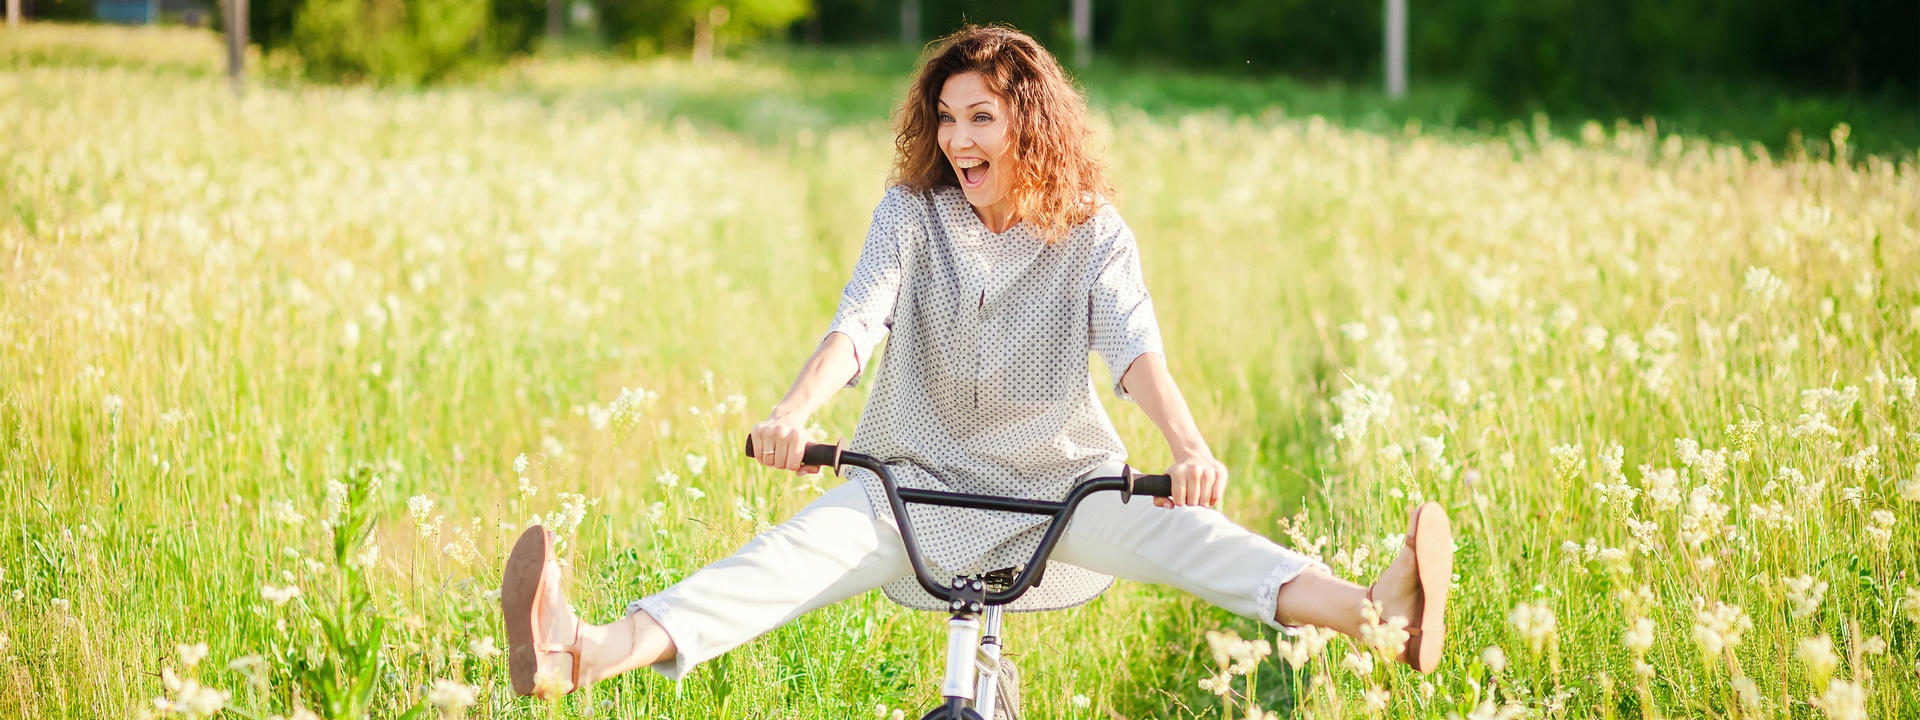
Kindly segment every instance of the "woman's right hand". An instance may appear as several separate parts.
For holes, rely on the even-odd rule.
[[[820,467],[802,464],[802,459],[806,446],[813,441],[811,435],[804,426],[805,418],[782,416],[777,412],[773,415],[757,424],[749,431],[757,461],[766,466],[786,470],[805,475],[819,473]]]

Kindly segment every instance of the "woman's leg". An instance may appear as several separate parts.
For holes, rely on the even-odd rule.
[[[1197,507],[1157,508],[1145,497],[1123,504],[1116,493],[1098,493],[1084,501],[1051,559],[1132,580],[1174,586],[1241,616],[1259,619],[1273,626],[1316,625],[1357,637],[1364,621],[1361,613],[1368,588],[1334,577],[1326,566],[1239,526],[1214,509]],[[1376,583],[1375,599],[1387,604],[1386,617],[1410,616],[1415,606],[1415,582],[1407,552]]]
[[[911,572],[898,532],[875,516],[858,482],[845,482],[813,502],[785,522],[753,539],[737,552],[698,571],[664,591],[635,602],[626,618],[601,627],[578,623],[583,652],[580,684],[648,665],[676,680],[696,666],[810,611],[865,592]],[[547,637],[570,637],[574,620],[557,593],[547,594],[560,606],[547,608],[546,616],[554,619]]]

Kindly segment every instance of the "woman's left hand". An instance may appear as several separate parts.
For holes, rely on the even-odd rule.
[[[1163,508],[1188,505],[1209,507],[1218,505],[1223,495],[1230,476],[1225,465],[1214,458],[1210,453],[1190,456],[1179,460],[1166,471],[1171,476],[1173,493],[1171,498],[1155,498],[1155,504]]]

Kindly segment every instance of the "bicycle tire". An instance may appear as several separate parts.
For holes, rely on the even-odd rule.
[[[1017,667],[1011,658],[1003,656],[999,659],[997,671],[998,679],[996,683],[996,700],[993,720],[1018,720],[1021,716],[1019,701],[1020,692],[1019,683],[1020,677]]]

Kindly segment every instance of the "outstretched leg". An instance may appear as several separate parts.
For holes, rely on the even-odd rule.
[[[836,487],[780,525],[753,539],[733,555],[707,566],[664,591],[635,602],[636,611],[608,625],[589,625],[572,614],[560,589],[558,564],[550,564],[529,612],[534,629],[528,650],[509,647],[511,652],[555,649],[535,657],[540,670],[569,680],[563,644],[577,639],[579,677],[562,690],[650,665],[676,680],[698,663],[713,658],[804,613],[862,593],[910,573],[898,532],[874,516],[859,483],[849,482]],[[503,588],[510,645],[514,644],[514,613]],[[510,577],[517,561],[508,559]]]
[[[1425,673],[1437,663],[1442,639],[1445,584],[1450,573],[1452,550],[1444,513],[1435,503],[1416,509],[1409,535],[1428,534],[1415,549],[1413,540],[1370,588],[1335,577],[1326,566],[1242,528],[1214,509],[1197,507],[1159,508],[1140,500],[1124,504],[1113,494],[1097,494],[1084,502],[1051,559],[1136,581],[1172,585],[1232,612],[1279,626],[1316,625],[1358,638],[1366,621],[1363,612],[1369,599],[1382,605],[1381,619],[1407,618],[1407,625],[1425,638],[1409,642],[1408,660]],[[1425,602],[1429,593],[1436,596],[1431,607]]]

